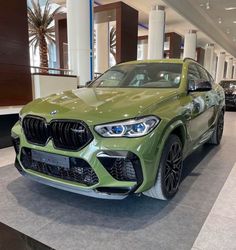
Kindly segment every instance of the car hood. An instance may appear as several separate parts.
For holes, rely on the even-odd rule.
[[[79,119],[84,121],[90,125],[132,118],[143,115],[146,109],[153,105],[161,102],[176,94],[176,89],[155,89],[133,88],[83,88],[77,90],[64,92],[59,94],[55,94],[48,97],[38,99],[28,104],[22,109],[21,114],[23,116],[27,114],[35,115],[44,117],[48,120],[57,119]]]

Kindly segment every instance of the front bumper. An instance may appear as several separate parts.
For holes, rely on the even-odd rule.
[[[127,197],[128,195],[106,193],[102,192],[99,192],[95,190],[89,189],[83,189],[77,186],[71,185],[66,184],[55,180],[50,180],[46,178],[43,178],[40,176],[26,172],[21,166],[18,160],[16,158],[15,164],[16,168],[17,168],[21,175],[39,183],[43,184],[56,188],[74,193],[87,196],[90,197],[104,199],[121,200]]]
[[[29,178],[41,183],[61,189],[93,197],[107,199],[124,199],[128,194],[137,193],[142,193],[150,188],[154,185],[160,155],[160,151],[157,146],[159,143],[158,137],[159,138],[157,130],[146,136],[141,138],[116,138],[112,139],[108,138],[100,138],[98,135],[94,134],[94,140],[84,148],[78,151],[73,151],[56,149],[50,141],[44,146],[34,145],[27,142],[21,127],[19,123],[17,123],[12,130],[12,135],[16,140],[16,147],[18,170],[21,169],[21,174]],[[89,164],[98,177],[99,181],[97,184],[89,186],[57,178],[33,171],[24,167],[21,160],[22,148],[27,148],[57,155],[63,155],[69,157],[81,158]],[[135,180],[129,181],[125,180],[121,181],[116,179],[111,175],[104,166],[105,163],[98,156],[108,155],[112,152],[117,152],[123,154],[120,152],[127,152],[136,156],[140,163],[140,167],[136,169],[136,176],[138,171],[139,177]]]

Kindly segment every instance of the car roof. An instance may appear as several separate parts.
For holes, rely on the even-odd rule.
[[[120,64],[120,65],[135,64],[150,63],[180,63],[180,64],[184,62],[184,60],[180,59],[162,59],[158,60],[140,60],[125,62]]]
[[[199,64],[198,62],[193,59],[189,58],[184,58],[186,59],[166,59],[150,60],[142,60],[130,61],[118,64],[121,65],[134,64],[151,63],[173,63],[182,64],[186,62],[193,62]]]

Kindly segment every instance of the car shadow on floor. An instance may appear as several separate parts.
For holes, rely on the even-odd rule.
[[[192,174],[192,181],[188,184],[188,188],[183,190],[177,203],[173,202],[157,200],[143,196],[140,197],[132,196],[120,201],[95,199],[67,192],[53,188],[28,180],[23,177],[20,177],[8,184],[7,189],[17,201],[17,205],[28,211],[32,214],[65,224],[76,226],[92,225],[93,226],[109,229],[117,229],[126,231],[137,230],[143,228],[145,228],[155,222],[162,219],[177,207],[181,200],[187,193],[191,186],[202,172],[197,170],[198,174],[194,174],[194,170],[198,168],[198,164],[206,157],[213,157],[218,150],[213,148],[212,146],[205,145],[196,151],[184,161],[183,180]]]

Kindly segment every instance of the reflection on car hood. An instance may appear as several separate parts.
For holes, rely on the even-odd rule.
[[[25,106],[21,112],[21,115],[29,114],[42,116],[49,120],[54,119],[79,119],[83,120],[89,124],[96,124],[113,121],[127,119],[142,115],[145,109],[146,109],[152,105],[160,102],[176,94],[176,89],[166,89],[122,88],[85,88],[76,90],[64,92],[59,94],[52,95],[46,98],[38,99]]]

